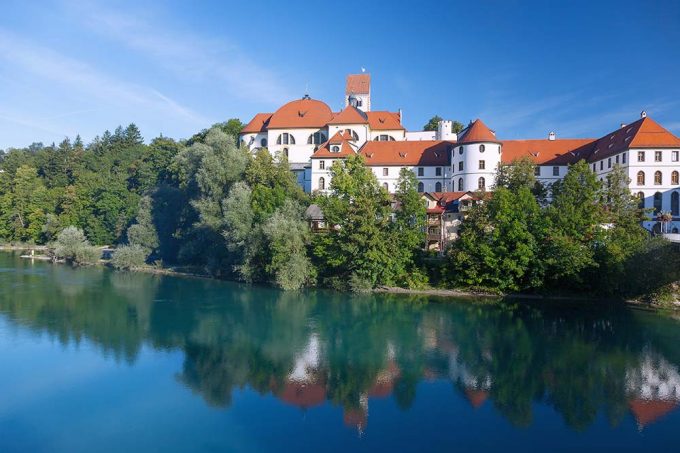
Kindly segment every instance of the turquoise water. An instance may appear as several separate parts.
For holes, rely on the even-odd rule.
[[[354,296],[322,291],[291,293],[224,282],[114,272],[98,268],[73,269],[66,266],[18,259],[15,255],[0,254],[0,452],[122,451],[351,451],[550,450],[654,449],[673,447],[680,424],[680,323],[667,316],[619,307],[563,305],[540,309],[528,303],[495,304],[383,295]]]

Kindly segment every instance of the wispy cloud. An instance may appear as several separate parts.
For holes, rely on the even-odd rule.
[[[78,1],[66,0],[64,4],[82,23],[92,31],[136,51],[180,77],[194,81],[208,80],[220,82],[219,86],[231,96],[248,101],[269,103],[277,105],[291,97],[290,93],[271,70],[255,62],[236,43],[206,38],[192,31],[172,27],[165,21],[157,20],[163,11],[137,11],[126,13],[110,9],[103,3],[85,3]],[[156,23],[163,23],[163,27],[158,27]]]
[[[181,105],[152,88],[122,81],[98,71],[87,63],[42,46],[36,45],[5,30],[0,27],[0,61],[16,72],[24,72],[67,87],[75,92],[86,94],[89,98],[96,99],[101,102],[133,108],[143,108],[161,112],[165,115],[169,114],[202,126],[210,123],[205,117]],[[71,112],[72,116],[79,112]]]

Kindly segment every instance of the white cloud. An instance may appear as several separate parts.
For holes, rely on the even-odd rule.
[[[215,81],[231,96],[248,101],[268,103],[277,105],[291,98],[290,93],[270,70],[254,61],[236,44],[219,40],[208,39],[194,32],[173,27],[168,20],[158,20],[163,15],[161,11],[136,11],[127,14],[108,9],[106,5],[68,1],[64,4],[68,10],[91,30],[140,53],[182,78],[196,82],[202,80]],[[154,25],[162,22],[162,27]]]

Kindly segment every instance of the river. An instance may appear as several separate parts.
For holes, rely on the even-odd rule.
[[[118,272],[102,268],[78,268],[20,259],[14,254],[0,253],[0,452],[205,451],[321,451],[580,450],[673,448],[680,428],[680,322],[667,315],[603,303],[551,304],[522,301],[503,303],[394,295],[352,295],[320,290],[294,293],[221,281]]]

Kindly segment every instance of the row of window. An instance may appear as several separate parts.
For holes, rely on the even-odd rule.
[[[487,147],[483,144],[480,144],[479,147],[479,152],[481,153],[485,152],[486,148]],[[458,149],[459,155],[462,155],[464,151],[464,147],[462,146],[461,145]],[[501,154],[501,147],[499,144],[498,149],[499,154]]]
[[[559,176],[560,174],[560,170],[559,166],[556,166],[552,167],[552,175],[555,176]],[[535,176],[541,176],[541,168],[540,166],[536,166],[534,169]]]
[[[680,192],[676,191],[671,194],[671,207],[670,211],[672,216],[680,216]],[[663,206],[663,197],[661,192],[656,192],[653,197],[653,203],[654,213],[657,214],[662,210]],[[640,200],[640,208],[645,208],[645,197],[643,192],[639,192],[637,195]]]
[[[639,171],[637,174],[637,186],[644,186],[646,182],[645,172]],[[654,174],[654,185],[663,185],[663,176],[661,171],[656,171]],[[676,185],[680,184],[680,173],[677,171],[673,171],[671,174],[671,185]]]
[[[663,151],[654,151],[654,162],[663,162]],[[680,151],[671,151],[671,161],[676,162],[680,161]],[[637,162],[645,162],[646,155],[646,151],[638,151],[637,156]]]
[[[624,154],[614,156],[616,157],[614,163],[616,164],[623,163],[621,164],[626,164],[626,153],[622,153]],[[607,168],[611,170],[613,162],[611,157],[610,156],[607,160]],[[604,168],[604,160],[599,162],[599,168],[601,172]],[[593,162],[593,171],[596,172],[597,170],[597,164]],[[643,156],[643,160],[644,162],[644,158]],[[620,159],[621,157],[621,161],[620,163]]]
[[[481,176],[478,180],[477,190],[485,190],[486,188],[485,178]],[[326,190],[326,182],[324,177],[320,177],[318,181],[318,190]],[[464,182],[463,178],[458,178],[458,191],[464,191]],[[435,192],[441,192],[443,187],[441,182],[435,182]],[[418,192],[424,192],[424,183],[419,181],[418,186]],[[385,181],[382,186],[387,190],[389,190],[389,186]]]

